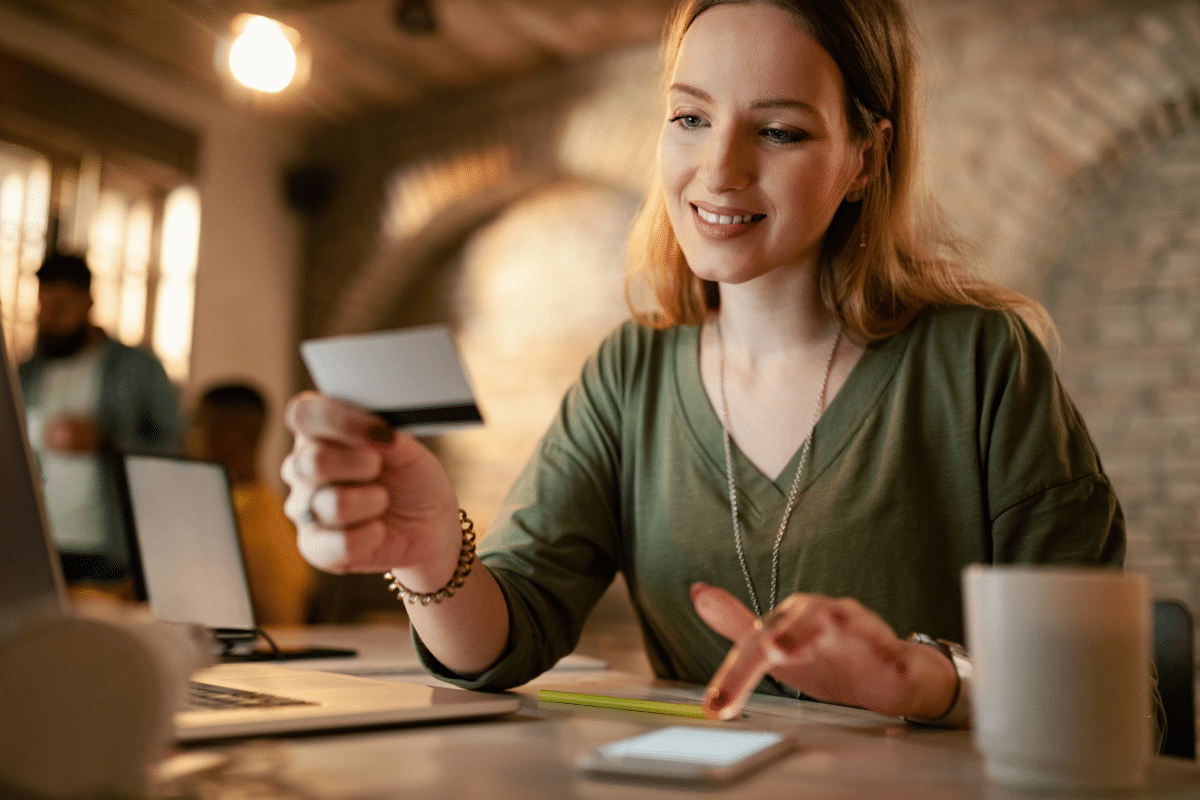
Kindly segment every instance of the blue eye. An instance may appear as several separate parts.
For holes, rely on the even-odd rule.
[[[790,144],[800,142],[809,138],[807,134],[801,131],[794,131],[778,128],[765,128],[760,132],[763,137],[769,141],[776,144]]]
[[[703,123],[702,119],[698,116],[693,114],[680,114],[669,119],[669,123],[677,123],[682,127],[686,129],[695,129],[701,127]]]

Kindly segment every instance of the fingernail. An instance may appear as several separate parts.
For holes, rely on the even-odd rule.
[[[394,431],[390,426],[383,422],[379,422],[370,426],[366,432],[366,436],[372,441],[381,444],[389,445],[394,441],[395,435]]]
[[[700,591],[692,593],[693,606],[700,615],[713,615],[720,614],[722,610],[721,603],[711,594],[703,592],[703,587]]]
[[[782,633],[773,638],[773,643],[776,648],[785,653],[790,655],[796,652],[799,646],[795,638],[790,633]]]
[[[701,582],[696,582],[691,585],[689,591],[692,600],[694,603],[701,592],[708,587],[708,584]]]
[[[707,704],[713,709],[718,711],[728,705],[730,698],[724,691],[716,688],[708,689],[706,700]]]

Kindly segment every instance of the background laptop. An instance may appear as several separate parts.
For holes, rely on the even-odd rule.
[[[154,616],[161,620],[199,624],[209,629],[223,648],[222,659],[227,661],[339,657],[355,655],[355,650],[323,647],[251,649],[260,632],[255,620],[235,512],[225,471],[220,464],[161,455],[123,454],[119,467],[122,501],[137,600],[148,601]]]
[[[196,672],[193,681],[224,690],[263,693],[291,698],[293,704],[250,708],[233,707],[179,711],[176,716],[176,735],[179,740],[197,740],[403,723],[412,723],[497,715],[516,711],[521,703],[516,696],[479,693],[446,687],[361,678],[319,671],[294,669],[280,662],[220,664]],[[44,615],[71,613],[63,585],[57,552],[49,535],[34,463],[26,435],[23,402],[0,328],[0,513],[5,522],[0,528],[0,638],[5,638]]]

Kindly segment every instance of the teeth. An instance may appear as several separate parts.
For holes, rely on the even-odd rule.
[[[720,215],[697,208],[697,212],[702,219],[710,224],[729,225],[747,223],[752,222],[756,215],[749,214],[736,216]]]

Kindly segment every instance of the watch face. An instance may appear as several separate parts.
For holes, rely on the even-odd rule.
[[[932,647],[942,652],[948,658],[953,659],[951,643],[920,633],[914,633],[909,637],[910,641]]]

